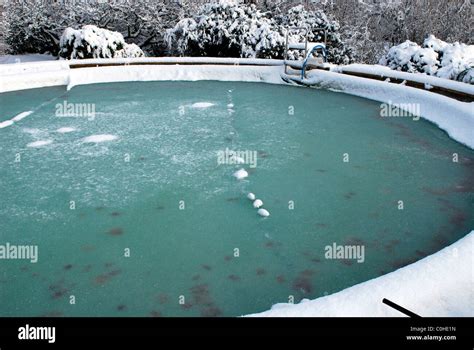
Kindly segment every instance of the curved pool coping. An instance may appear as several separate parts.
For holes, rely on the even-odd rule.
[[[473,295],[474,273],[473,264],[474,230],[462,239],[434,254],[388,274],[353,286],[328,296],[295,304],[276,304],[269,311],[251,316],[403,316],[380,302],[382,297],[387,297],[423,316],[474,316]],[[139,59],[76,60],[10,64],[0,66],[0,93],[27,89],[56,86],[66,86],[68,90],[75,86],[100,83],[140,81],[192,81],[205,80],[255,82],[278,84],[286,84],[290,77],[284,74],[283,61],[276,60],[200,58],[143,58]],[[334,71],[313,70],[308,73],[307,78],[298,82],[305,85],[350,94],[384,103],[399,104],[418,104],[423,107],[422,116],[447,132],[451,138],[474,150],[474,102],[466,103],[427,91],[401,85],[338,73]]]

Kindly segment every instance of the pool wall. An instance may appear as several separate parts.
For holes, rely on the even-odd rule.
[[[473,316],[473,283],[474,279],[473,262],[474,230],[467,236],[450,246],[424,259],[384,276],[353,286],[335,294],[296,305],[280,304],[258,316],[395,316],[399,315],[380,302],[382,297],[386,297],[425,316]],[[6,92],[53,86],[64,86],[69,89],[75,86],[99,83],[137,81],[171,81],[184,80],[189,81],[206,80],[255,82],[285,84],[283,62],[274,60],[187,58],[81,60],[10,64],[0,65],[0,92]],[[422,117],[434,123],[459,142],[474,149],[474,103],[463,102],[430,92],[410,87],[341,74],[334,72],[318,70],[309,72],[306,80],[299,82],[306,85],[338,91],[386,103],[415,103],[421,106]],[[0,115],[0,122],[15,117]]]

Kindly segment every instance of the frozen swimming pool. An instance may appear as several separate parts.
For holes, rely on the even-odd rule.
[[[38,245],[39,261],[33,264],[20,260],[2,260],[0,276],[0,314],[7,316],[35,315],[185,316],[232,316],[267,310],[273,303],[319,297],[383,274],[435,252],[469,232],[474,224],[472,193],[473,151],[448,138],[445,133],[426,121],[407,118],[381,118],[379,103],[328,91],[248,83],[187,82],[101,84],[77,87],[68,92],[59,87],[0,94],[3,121],[29,109],[34,112],[12,125],[0,130],[0,231],[2,243]],[[217,152],[227,149],[258,152],[256,169],[243,164],[250,176],[241,182],[231,176],[239,166],[217,164]],[[365,247],[364,263],[346,259],[325,260],[325,247],[333,244]],[[94,105],[95,117],[56,117],[57,103]],[[245,194],[255,192],[272,214],[267,218],[259,217]],[[453,152],[459,155],[459,163],[452,163]],[[75,296],[75,305],[70,304],[70,296]],[[405,209],[397,209],[401,199]]]

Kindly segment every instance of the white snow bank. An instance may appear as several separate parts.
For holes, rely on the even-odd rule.
[[[30,62],[47,61],[51,61],[56,60],[56,57],[46,54],[29,54],[25,55],[10,55],[0,56],[0,64],[10,64],[21,63]]]
[[[100,134],[98,135],[92,135],[84,138],[83,141],[85,143],[98,143],[112,141],[118,139],[118,136],[114,135],[104,134]]]
[[[328,296],[295,304],[276,304],[268,311],[247,316],[294,317],[395,317],[405,315],[382,303],[384,297],[423,317],[471,317],[474,313],[474,248],[474,230],[468,235],[446,248],[413,264],[404,267],[386,275],[364,282]]]
[[[34,148],[42,147],[50,144],[53,143],[53,140],[41,140],[33,142],[32,142],[28,144],[27,143],[27,147]]]
[[[208,108],[214,106],[215,104],[208,102],[198,102],[196,103],[195,103],[191,106],[192,108],[201,109]]]
[[[304,83],[310,85],[342,92],[393,105],[404,105],[419,104],[422,117],[434,123],[444,130],[454,139],[474,149],[474,103],[461,102],[442,95],[432,93],[428,91],[382,81],[378,81],[320,70],[313,70],[308,73],[307,79],[304,79]],[[301,79],[291,76],[294,81],[301,82]]]

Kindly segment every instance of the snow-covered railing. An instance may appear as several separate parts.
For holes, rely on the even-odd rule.
[[[130,59],[125,58],[103,59],[91,59],[71,60],[67,61],[71,69],[72,68],[92,67],[101,66],[111,66],[144,65],[228,65],[261,66],[280,66],[284,64],[284,60],[266,59],[229,58],[197,57],[146,57],[142,58],[136,58]]]
[[[285,48],[284,58],[285,68],[285,74],[288,74],[288,66],[294,68],[294,65],[292,65],[292,61],[288,59],[289,57],[288,50],[304,50],[304,59],[301,65],[301,75],[304,79],[306,69],[308,65],[308,61],[313,53],[317,51],[318,49],[322,50],[323,54],[324,61],[326,61],[326,54],[327,36],[325,28],[317,28],[313,30],[321,30],[324,34],[324,42],[308,42],[309,28],[305,27],[292,27],[286,29]],[[304,31],[305,32],[304,36],[305,40],[304,42],[289,43],[289,33],[294,30]],[[318,62],[316,65],[317,66],[321,65]]]
[[[437,93],[463,101],[470,102],[474,101],[474,85],[447,79],[427,75],[419,73],[411,73],[396,71],[384,66],[375,65],[354,64],[346,66],[332,66],[331,71],[370,79],[383,80],[389,82],[401,84],[412,87],[424,89],[432,92]]]
[[[326,50],[326,44],[324,43],[311,43],[311,48],[306,55],[304,62],[303,61],[301,76],[303,79],[305,76],[305,72],[308,65],[308,62],[312,55],[312,54],[318,50],[321,50],[323,55],[324,62],[326,62],[327,53]]]

